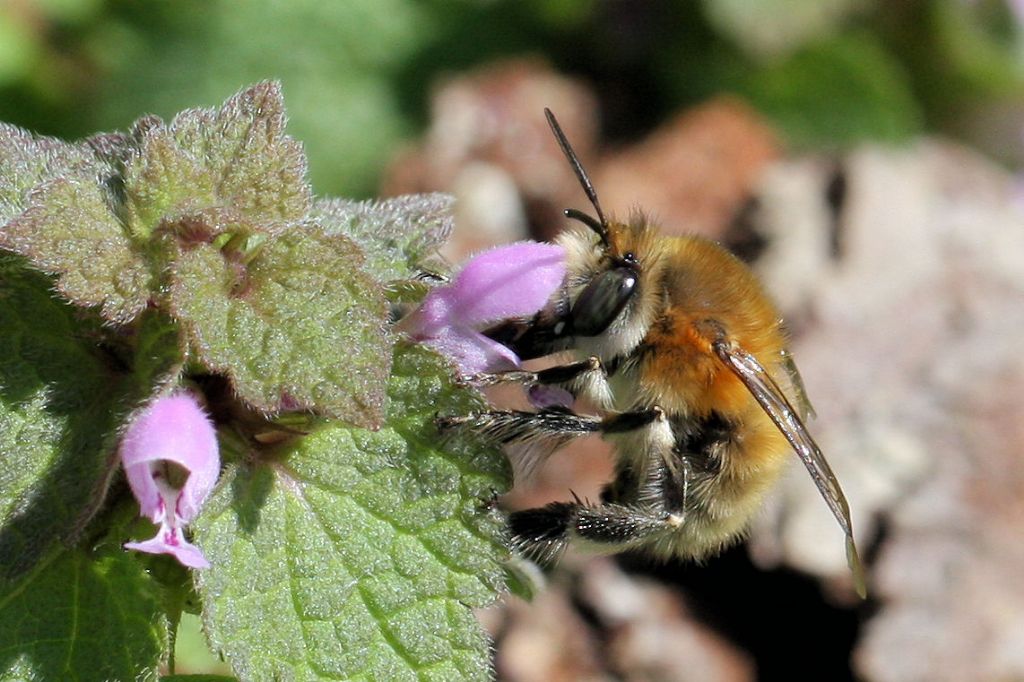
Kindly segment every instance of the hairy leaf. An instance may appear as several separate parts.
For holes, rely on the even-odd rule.
[[[92,513],[111,472],[112,437],[121,401],[116,382],[94,350],[93,340],[82,337],[72,308],[50,296],[48,278],[25,267],[19,258],[7,254],[0,259],[0,387],[0,580],[17,576],[32,566],[53,543],[74,538]]]
[[[28,257],[35,266],[58,276],[57,289],[69,300],[83,306],[100,306],[102,315],[112,322],[125,323],[140,311],[148,297],[149,276],[142,258],[134,250],[116,213],[117,200],[107,187],[115,173],[112,166],[89,144],[70,144],[48,138],[39,138],[12,126],[0,124],[0,246]]]
[[[99,165],[96,158],[87,146],[70,144],[53,138],[39,137],[12,125],[0,123],[0,226],[19,214],[26,208],[29,192],[45,182],[70,174],[86,177],[91,169],[95,178]]]
[[[57,288],[68,300],[83,306],[100,306],[103,317],[115,323],[127,323],[144,308],[149,294],[150,276],[142,256],[136,252],[121,223],[112,211],[109,199],[99,184],[79,178],[58,178],[36,189],[29,200],[30,207],[0,230],[0,245],[28,257],[36,267],[58,275]]]
[[[199,590],[205,604],[205,623],[213,643],[243,680],[432,679],[486,680],[491,676],[488,642],[469,608],[490,603],[503,583],[502,521],[486,509],[493,495],[506,487],[507,475],[501,456],[494,450],[459,441],[439,450],[434,417],[437,411],[460,413],[483,406],[476,398],[451,386],[442,360],[421,348],[412,348],[397,354],[386,426],[376,433],[330,423],[256,466],[233,468],[198,524],[196,539],[214,566],[199,576]]]
[[[284,106],[278,83],[265,82],[243,91],[230,99],[220,109],[192,109],[179,114],[168,126],[155,116],[145,117],[134,124],[132,136],[136,142],[125,164],[125,194],[128,201],[130,225],[134,234],[147,237],[164,220],[171,220],[205,209],[228,209],[256,224],[298,220],[307,213],[311,204],[310,189],[305,179],[306,161],[300,144],[284,134],[285,122]]]
[[[160,120],[152,117],[135,122],[134,133],[139,140],[125,165],[125,191],[130,213],[129,219],[134,234],[144,237],[149,235],[163,218],[172,218],[217,204],[213,173],[198,160],[192,157],[179,147],[173,136]]]
[[[342,235],[326,236],[311,227],[268,237],[252,260],[245,265],[207,244],[183,252],[175,263],[170,294],[174,314],[186,325],[193,347],[209,369],[228,375],[240,397],[262,411],[304,408],[364,426],[379,426],[390,360],[389,345],[384,329],[385,302],[379,286],[360,269],[362,258],[357,246]]]
[[[284,134],[286,120],[280,83],[264,82],[240,92],[218,109],[191,109],[180,114],[170,123],[169,130],[180,149],[201,172],[201,191],[205,191],[207,178],[211,181],[218,205],[231,207],[257,222],[299,220],[305,216],[311,205],[311,191],[305,179],[306,161],[301,144]],[[166,145],[155,145],[154,154],[167,154]],[[187,161],[175,158],[168,171],[174,173],[174,166]]]
[[[338,199],[319,200],[315,203],[310,216],[330,234],[341,233],[357,241],[367,255],[367,269],[381,282],[412,278],[417,275],[428,257],[447,240],[452,228],[451,213],[453,198],[443,194],[421,195],[410,195],[378,201],[357,202]]]
[[[58,553],[50,557],[34,571],[0,592],[0,681],[45,680],[75,680],[79,682],[118,680],[152,679],[166,645],[167,635],[159,610],[155,585],[140,563],[113,543],[98,552],[76,550]]]

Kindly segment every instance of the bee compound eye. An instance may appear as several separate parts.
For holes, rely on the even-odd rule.
[[[603,272],[593,278],[573,304],[570,314],[574,333],[579,336],[595,336],[605,331],[619,315],[636,290],[638,275],[632,267],[618,267]]]

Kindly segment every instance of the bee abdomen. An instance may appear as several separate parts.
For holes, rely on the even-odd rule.
[[[672,419],[673,430],[676,435],[675,451],[677,455],[686,459],[693,472],[717,476],[723,468],[723,459],[727,454],[729,446],[738,438],[739,424],[725,417],[722,413],[713,410],[710,414],[697,420],[683,419]]]

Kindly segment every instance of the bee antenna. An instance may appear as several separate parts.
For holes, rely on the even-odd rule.
[[[606,229],[604,225],[592,216],[576,209],[569,208],[564,210],[563,213],[567,218],[574,219],[585,224],[604,239]]]
[[[550,127],[563,153],[569,162],[582,188],[597,214],[597,219],[574,209],[568,209],[564,212],[566,216],[580,221],[595,231],[603,242],[607,244],[607,221],[599,203],[597,195],[592,183],[562,129],[550,109],[545,108],[544,112]]]

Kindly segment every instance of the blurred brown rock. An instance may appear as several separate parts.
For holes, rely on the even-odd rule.
[[[561,209],[578,198],[578,184],[549,130],[543,111],[546,106],[554,112],[585,164],[592,158],[597,129],[596,104],[590,92],[577,82],[557,74],[540,61],[527,59],[501,62],[455,78],[440,87],[432,98],[430,127],[422,144],[404,153],[392,163],[381,188],[384,195],[431,191],[453,192],[456,197],[456,227],[447,253],[456,261],[478,249],[529,237],[531,224],[537,237],[551,237],[562,222]]]
[[[601,663],[599,644],[563,589],[542,590],[530,604],[511,597],[492,620],[498,631],[492,633],[496,640],[496,668],[499,680],[511,682],[565,682],[610,680]]]
[[[604,652],[610,668],[623,680],[645,682],[742,682],[754,679],[754,667],[745,655],[692,617],[679,594],[651,580],[633,577],[624,573],[609,559],[593,560],[582,577],[579,597],[594,614],[606,631]]]
[[[551,239],[566,224],[562,212],[566,206],[589,210],[584,194],[549,129],[542,110],[551,108],[593,181],[604,208],[624,220],[634,208],[641,208],[671,233],[698,233],[720,238],[749,198],[760,174],[781,153],[776,134],[756,113],[736,99],[721,98],[682,113],[634,145],[600,156],[596,100],[587,88],[535,60],[513,60],[490,65],[441,85],[432,99],[431,124],[423,143],[401,154],[390,166],[381,189],[384,196],[441,190],[456,195],[455,231],[445,253],[455,261],[481,248],[525,238]]]
[[[849,156],[839,168],[845,187],[840,205],[830,205],[827,190],[836,168],[811,162],[787,163],[767,173],[760,197],[762,211],[752,222],[770,243],[763,262],[767,284],[779,293],[801,330],[793,348],[820,418],[811,426],[848,494],[862,548],[876,535],[878,518],[887,524],[870,590],[881,606],[856,651],[856,666],[865,679],[879,681],[1024,679],[1024,475],[1024,355],[1020,351],[1024,318],[1024,219],[1015,179],[975,153],[949,144],[923,141],[902,151],[865,148]],[[765,563],[783,562],[841,583],[847,580],[840,533],[802,468],[795,465],[754,535],[754,553]],[[795,219],[810,241],[785,236]],[[813,278],[788,270],[787,263],[811,270]],[[819,234],[806,227],[818,216]]]
[[[719,98],[679,114],[637,144],[604,156],[593,177],[605,210],[620,216],[627,216],[631,210],[639,208],[661,225],[667,234],[699,234],[720,239],[735,216],[749,197],[766,166],[781,155],[780,144],[775,133],[758,114],[737,99]]]
[[[481,618],[496,639],[498,679],[519,682],[597,680],[636,682],[744,682],[754,679],[753,665],[739,650],[693,619],[679,595],[649,579],[639,579],[625,574],[610,559],[570,557],[548,588],[541,591],[529,605],[517,599],[509,599],[504,607],[487,609]],[[581,616],[580,606],[589,617]]]

